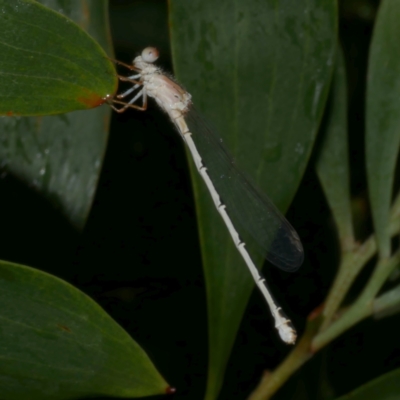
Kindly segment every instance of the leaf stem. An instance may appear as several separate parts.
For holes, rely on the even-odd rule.
[[[365,288],[357,300],[338,320],[331,324],[328,328],[317,335],[312,342],[312,350],[315,352],[319,350],[352,326],[373,313],[373,301],[376,295],[392,271],[400,262],[400,249],[389,259],[383,259],[379,261],[370,279]]]
[[[319,318],[315,320],[307,322],[306,330],[296,346],[289,354],[284,361],[280,364],[276,370],[271,373],[266,372],[263,376],[259,384],[253,392],[249,396],[248,400],[266,400],[271,398],[293,373],[312,357],[313,353],[311,353],[310,348],[311,342],[319,327],[320,320]]]
[[[323,314],[324,320],[321,326],[321,331],[325,331],[330,324],[336,312],[343,300],[352,284],[367,262],[376,252],[376,244],[374,237],[370,237],[366,242],[355,251],[343,253],[339,269],[329,293],[327,297]]]
[[[377,293],[392,271],[400,262],[400,250],[394,256],[387,260],[381,260],[378,264],[372,276],[364,290],[357,301],[335,322],[325,331],[316,335],[321,323],[321,318],[312,321],[308,321],[305,332],[299,342],[293,350],[272,374],[265,374],[257,388],[253,391],[247,400],[269,400],[293,373],[312,357],[315,353],[352,326],[373,313],[373,300]]]
[[[330,325],[335,314],[352,284],[365,265],[377,251],[375,236],[371,235],[362,245],[352,251],[347,251],[342,253],[342,258],[337,275],[327,297],[325,304],[325,308],[323,312],[324,320],[321,326],[321,331],[324,331]],[[391,215],[390,233],[393,236],[400,232],[400,193],[393,204]]]
[[[338,274],[331,289],[322,315],[307,322],[306,329],[302,337],[296,346],[281,364],[272,373],[264,374],[257,388],[251,394],[247,400],[267,400],[271,398],[293,373],[312,357],[314,353],[318,351],[345,331],[374,312],[376,306],[374,298],[392,271],[400,262],[400,249],[389,259],[379,261],[372,275],[365,288],[355,303],[336,321],[329,325],[353,281],[364,266],[377,251],[375,238],[373,235],[361,245],[351,251],[344,252]],[[400,232],[400,193],[392,206],[390,229],[392,237]],[[398,293],[398,301],[400,298],[400,294]]]

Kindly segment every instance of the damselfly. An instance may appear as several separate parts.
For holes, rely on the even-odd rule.
[[[121,113],[130,108],[146,110],[148,97],[154,98],[158,105],[168,114],[190,151],[195,164],[209,191],[216,208],[225,223],[234,243],[245,262],[268,304],[275,321],[275,325],[283,341],[287,343],[295,343],[296,333],[291,323],[282,313],[269,292],[264,278],[255,265],[241,237],[243,232],[249,233],[262,250],[267,260],[285,271],[292,271],[298,268],[303,260],[303,249],[297,233],[285,218],[267,197],[259,192],[236,166],[232,158],[223,146],[220,139],[196,112],[191,101],[191,95],[153,63],[158,59],[158,49],[149,46],[143,50],[140,56],[136,57],[131,65],[117,62],[135,72],[128,77],[119,76],[119,80],[130,82],[133,86],[115,98],[111,99],[111,103],[123,105],[119,108],[111,104],[114,110]],[[126,102],[122,100],[133,93],[133,98]],[[142,98],[141,104],[136,103]]]

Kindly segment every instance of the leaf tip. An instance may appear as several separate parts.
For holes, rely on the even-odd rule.
[[[176,392],[176,388],[169,386],[168,386],[165,391],[166,394],[170,395],[175,393]]]
[[[105,102],[112,96],[108,94],[103,97],[102,97],[95,93],[91,92],[92,93],[86,93],[83,95],[77,98],[77,101],[82,104],[87,108],[94,108],[99,106],[105,103]]]

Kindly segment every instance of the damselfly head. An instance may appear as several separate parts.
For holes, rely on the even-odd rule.
[[[153,47],[147,47],[142,51],[141,56],[143,60],[144,61],[148,63],[152,63],[156,61],[157,60],[159,56],[159,50]]]

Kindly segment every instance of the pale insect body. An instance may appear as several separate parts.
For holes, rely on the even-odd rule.
[[[191,111],[191,95],[172,79],[165,75],[162,70],[152,64],[158,59],[158,49],[149,47],[143,50],[142,54],[134,59],[132,66],[122,64],[137,73],[127,77],[119,77],[121,80],[131,82],[134,86],[116,97],[121,99],[140,89],[128,102],[113,99],[113,103],[122,104],[121,108],[112,107],[118,112],[123,112],[130,107],[145,111],[147,107],[147,97],[153,97],[157,103],[171,118],[188,147],[191,153],[196,166],[208,189],[218,212],[221,216],[238,250],[245,262],[255,282],[264,296],[274,318],[276,327],[282,340],[287,343],[293,344],[296,339],[296,333],[291,324],[290,320],[286,319],[270,294],[264,279],[253,262],[229,214],[229,210],[221,200],[214,183],[210,176],[193,139],[184,116]],[[278,229],[283,226],[293,256],[291,262],[296,268],[301,264],[303,257],[303,252],[300,240],[292,227],[268,199],[262,199],[252,186],[247,181],[238,186],[244,194],[243,190],[253,193],[249,198],[255,198],[264,208],[270,219],[275,225],[272,229]],[[267,259],[284,269],[291,269],[286,267],[283,255],[280,262],[279,255]],[[241,181],[243,175],[238,171],[232,175],[234,179]],[[139,98],[143,99],[142,106],[135,104]]]

